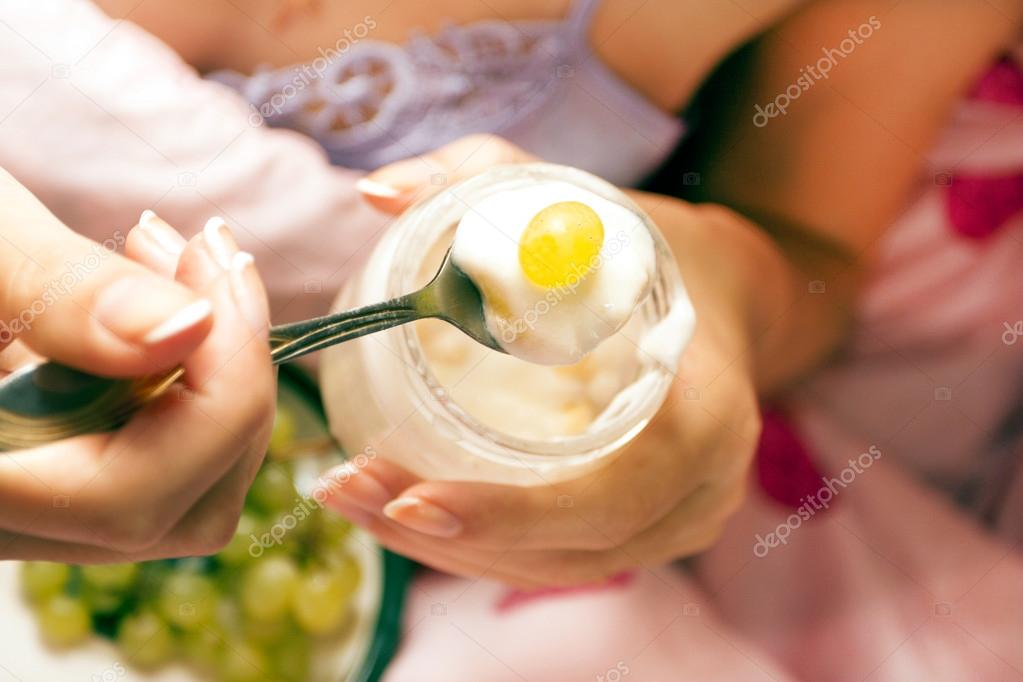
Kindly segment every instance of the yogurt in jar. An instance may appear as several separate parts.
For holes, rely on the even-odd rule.
[[[669,392],[680,355],[694,330],[694,312],[670,250],[650,218],[619,189],[583,171],[550,164],[500,166],[445,189],[404,213],[376,244],[363,267],[345,284],[334,309],[347,309],[403,295],[428,283],[450,247],[453,263],[471,277],[484,295],[488,327],[508,354],[485,347],[442,320],[427,319],[343,343],[323,351],[321,369],[323,397],[333,433],[348,453],[385,457],[424,478],[539,486],[573,478],[602,466],[648,423]]]
[[[656,269],[653,241],[641,218],[631,210],[575,185],[557,181],[495,193],[472,206],[457,225],[451,250],[451,259],[481,290],[488,329],[505,351],[518,358],[542,365],[567,365],[578,361],[624,325],[649,293]]]

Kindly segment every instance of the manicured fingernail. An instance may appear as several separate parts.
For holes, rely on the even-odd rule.
[[[204,322],[212,313],[212,305],[207,299],[197,299],[181,286],[155,277],[131,276],[109,284],[97,294],[93,308],[95,319],[111,333],[131,343],[158,344],[176,336]]]
[[[449,538],[457,536],[463,530],[463,524],[456,516],[436,505],[417,497],[403,497],[392,501],[384,507],[384,514],[389,518],[400,524],[418,532],[433,536]]]
[[[230,280],[233,294],[236,304],[253,331],[258,331],[267,326],[268,318],[268,312],[266,300],[260,280],[254,264],[253,255],[240,251],[233,254],[230,261]]]
[[[230,268],[233,255],[238,252],[238,248],[224,220],[219,217],[213,217],[208,220],[203,229],[203,238],[211,254],[218,265],[226,271]]]
[[[360,179],[356,183],[356,187],[361,193],[382,198],[395,198],[402,194],[402,190],[393,186],[378,182],[365,177]]]
[[[139,226],[144,234],[154,243],[163,250],[176,257],[181,255],[186,244],[185,239],[167,223],[160,218],[151,210],[146,210],[140,215]]]
[[[392,499],[392,495],[381,482],[370,474],[351,463],[346,463],[333,469],[325,476],[329,481],[327,487],[330,493],[327,504],[336,499],[342,503],[347,502],[370,512],[377,513]]]
[[[201,299],[187,306],[165,321],[154,328],[143,337],[143,342],[151,345],[159,343],[178,335],[185,331],[194,327],[212,314],[212,305],[207,299]]]

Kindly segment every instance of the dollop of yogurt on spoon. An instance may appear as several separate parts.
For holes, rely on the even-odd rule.
[[[458,223],[451,251],[452,262],[468,276],[482,292],[487,328],[505,351],[514,356],[537,364],[560,365],[575,363],[620,329],[650,292],[655,275],[655,254],[653,240],[642,218],[628,208],[567,182],[547,182],[533,186],[497,192],[474,204]]]

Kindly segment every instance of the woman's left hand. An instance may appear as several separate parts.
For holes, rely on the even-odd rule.
[[[743,498],[748,468],[759,431],[759,416],[750,372],[741,359],[746,341],[728,315],[701,319],[666,402],[651,424],[607,466],[573,481],[524,487],[469,482],[425,481],[381,457],[360,469],[347,463],[345,482],[326,504],[374,534],[386,547],[443,571],[473,577],[487,576],[521,587],[577,584],[599,580],[638,566],[656,567],[667,561],[701,552],[713,543]],[[526,162],[536,159],[497,137],[471,136],[421,157],[384,167],[360,184],[368,199],[380,209],[396,213],[435,190],[496,164]],[[673,220],[699,221],[706,218],[702,209],[671,200],[675,206],[666,210]]]

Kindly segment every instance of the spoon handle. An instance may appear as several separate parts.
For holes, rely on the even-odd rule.
[[[0,381],[0,451],[28,448],[86,433],[105,431],[119,427],[144,405],[164,393],[184,373],[180,367],[161,374],[129,379],[100,377],[53,362],[43,362],[22,368]],[[412,295],[388,301],[299,322],[271,327],[269,335],[270,354],[274,365],[286,362],[331,345],[413,321],[422,316]]]
[[[269,336],[271,349],[271,358],[274,364],[281,364],[326,347],[413,321],[425,315],[417,308],[415,295],[409,295],[383,302],[271,328]]]

